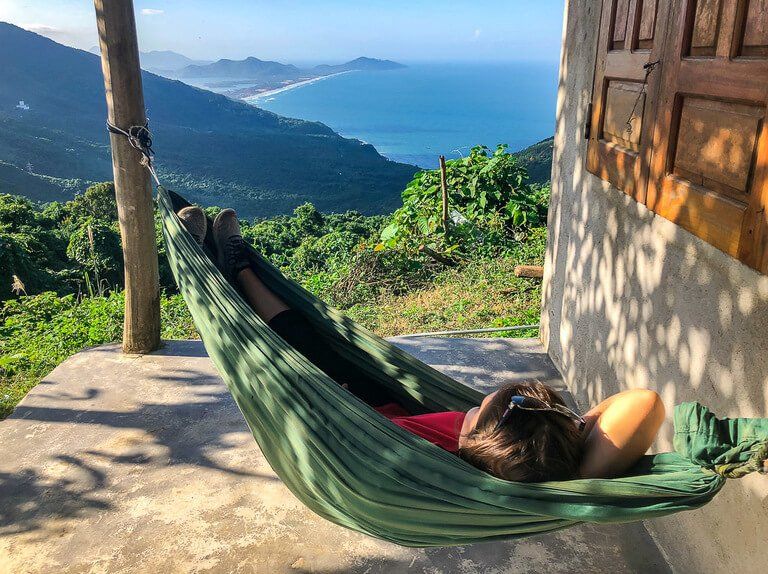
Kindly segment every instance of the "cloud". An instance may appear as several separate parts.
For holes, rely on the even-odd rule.
[[[52,26],[45,25],[41,24],[31,24],[33,25],[28,25],[27,29],[35,33],[42,34],[60,33],[61,30]]]
[[[28,30],[62,43],[71,44],[80,39],[84,31],[73,28],[63,28],[42,24],[28,24],[30,25],[23,26]]]
[[[145,8],[141,10],[141,14],[145,16],[151,16],[160,15],[164,14],[164,10],[161,9]]]

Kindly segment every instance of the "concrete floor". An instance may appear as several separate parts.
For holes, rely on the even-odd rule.
[[[0,423],[0,572],[144,572],[375,573],[379,572],[462,573],[670,572],[668,567],[642,525],[583,526],[523,540],[443,549],[407,549],[366,537],[321,520],[299,504],[276,477],[254,442],[239,412],[199,342],[169,342],[161,352],[141,357],[124,357],[116,346],[99,347],[77,354],[58,367],[24,399],[11,417]],[[509,378],[535,378],[561,386],[558,374],[536,341],[489,339],[400,339],[396,343],[450,375],[488,391]]]

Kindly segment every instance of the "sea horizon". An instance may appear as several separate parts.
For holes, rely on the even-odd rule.
[[[408,67],[398,70],[339,74],[306,80],[265,92],[242,101],[286,117],[324,123],[344,137],[356,139],[373,146],[388,159],[427,168],[436,168],[440,154],[450,159],[467,155],[474,145],[484,145],[493,149],[499,144],[508,144],[510,151],[519,151],[554,134],[558,73],[558,62],[408,63]],[[216,78],[196,80],[193,84],[215,83]],[[249,82],[245,81],[237,87],[245,87]]]

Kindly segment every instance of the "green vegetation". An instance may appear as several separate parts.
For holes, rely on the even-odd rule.
[[[121,284],[122,259],[113,184],[105,183],[91,186],[85,193],[66,203],[51,203],[41,207],[26,198],[0,194],[0,285],[15,285],[17,293],[31,294],[52,291],[63,293],[102,293]],[[0,293],[0,301],[10,295],[10,291]]]
[[[392,221],[382,233],[382,248],[396,249],[411,253],[426,250],[441,254],[441,259],[455,256],[470,258],[502,252],[522,239],[528,229],[541,225],[546,215],[549,188],[529,184],[526,170],[506,150],[506,146],[500,145],[491,155],[485,146],[474,147],[467,157],[448,161],[446,165],[446,178],[448,193],[447,219],[443,222],[441,174],[439,170],[419,172],[403,192],[403,206],[395,212]]]
[[[421,285],[400,291],[383,289],[377,298],[356,303],[345,309],[349,316],[382,336],[388,337],[408,333],[539,324],[541,285],[539,280],[515,277],[513,270],[517,264],[542,264],[546,245],[546,228],[539,228],[532,231],[527,240],[501,257],[481,258],[453,268],[439,268]],[[524,331],[496,334],[500,336],[513,336],[534,337],[537,331]]]
[[[520,164],[525,167],[529,175],[531,181],[540,184],[549,184],[551,177],[553,157],[554,138],[551,137],[513,154]]]
[[[301,205],[289,216],[242,221],[244,237],[294,280],[383,336],[419,331],[509,326],[538,323],[541,285],[535,280],[518,278],[512,273],[515,264],[541,264],[546,242],[545,219],[548,187],[528,183],[526,170],[502,147],[493,152],[477,147],[468,158],[448,162],[449,206],[452,216],[446,230],[442,223],[438,170],[419,173],[403,192],[403,207],[390,216],[364,216],[359,213],[323,214],[311,204]],[[86,347],[119,340],[123,321],[122,264],[113,184],[95,184],[69,202],[38,204],[18,196],[0,194],[0,417],[7,415],[22,396],[61,360]],[[195,338],[193,322],[172,280],[158,223],[164,338]],[[215,215],[219,208],[211,207],[208,215]]]

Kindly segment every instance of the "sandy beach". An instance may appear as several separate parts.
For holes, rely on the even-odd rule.
[[[254,103],[259,100],[283,92],[294,89],[323,80],[357,71],[358,70],[350,70],[304,80],[283,86],[279,88],[264,91],[254,95],[242,98],[241,99],[249,103]]]

